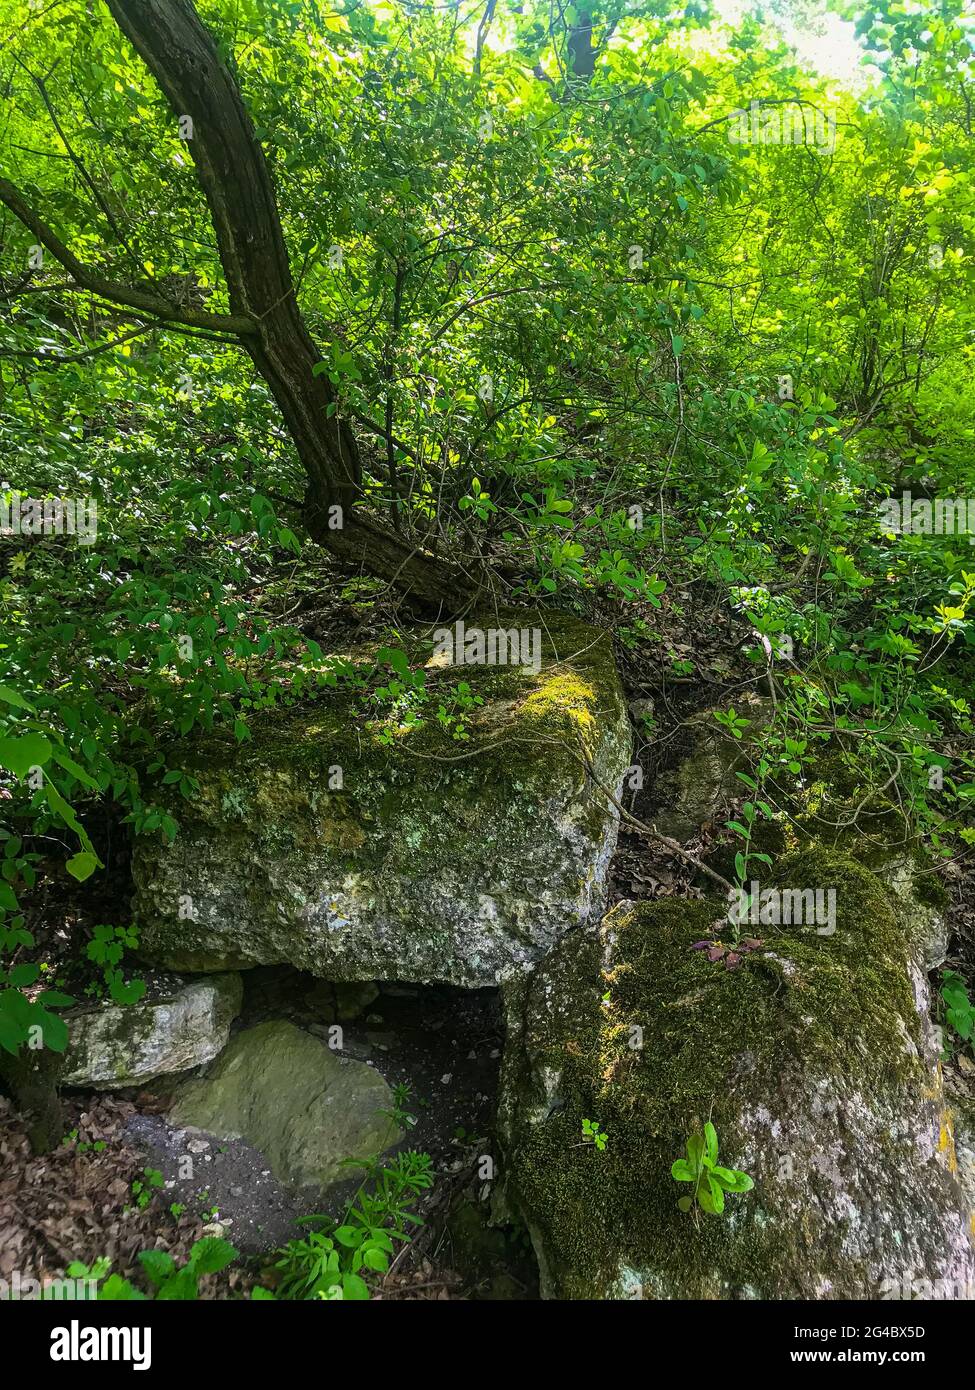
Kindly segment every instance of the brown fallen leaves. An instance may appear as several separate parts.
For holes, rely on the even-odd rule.
[[[59,1279],[74,1259],[90,1264],[103,1255],[110,1259],[113,1271],[147,1288],[137,1254],[146,1249],[167,1250],[181,1264],[202,1231],[202,1223],[187,1212],[174,1219],[164,1193],[140,1211],[132,1197],[132,1182],[142,1175],[146,1157],[128,1143],[123,1129],[136,1108],[131,1103],[104,1096],[80,1098],[65,1105],[65,1128],[72,1137],[49,1155],[32,1156],[22,1120],[8,1101],[0,1097],[0,1277],[9,1281],[14,1270],[19,1270],[23,1279]],[[201,1280],[200,1297],[206,1299],[236,1297],[255,1280],[234,1265],[223,1274]]]

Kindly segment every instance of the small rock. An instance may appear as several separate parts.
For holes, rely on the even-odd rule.
[[[120,1089],[199,1066],[215,1059],[227,1043],[231,1023],[241,1008],[242,986],[240,974],[225,973],[179,982],[168,996],[126,1006],[106,1004],[90,1012],[68,1016],[70,1041],[62,1084],[102,1090]]]

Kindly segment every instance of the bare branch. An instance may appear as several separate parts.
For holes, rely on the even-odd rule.
[[[249,335],[257,330],[252,317],[241,315],[218,315],[173,305],[161,297],[151,288],[130,287],[107,279],[97,271],[84,265],[60,240],[53,231],[27,203],[16,186],[6,179],[0,178],[0,200],[34,235],[37,239],[72,276],[79,287],[115,303],[136,309],[168,323],[238,335]]]

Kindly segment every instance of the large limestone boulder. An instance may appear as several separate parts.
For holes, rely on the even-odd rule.
[[[207,1075],[184,1084],[168,1117],[175,1127],[199,1129],[223,1139],[244,1139],[265,1156],[277,1180],[293,1187],[323,1189],[350,1176],[349,1159],[371,1159],[399,1140],[401,1132],[392,1116],[393,1096],[383,1077],[364,1063],[337,1056],[327,1045],[287,1021],[263,1023],[238,1033]]]
[[[111,1004],[70,1018],[69,1047],[61,1084],[97,1089],[116,1089],[141,1084],[163,1075],[181,1072],[208,1063],[219,1054],[227,1042],[231,1024],[241,1008],[242,984],[239,974],[226,973],[178,983],[174,987],[129,1006]]]
[[[967,1205],[957,1183],[925,980],[908,920],[875,876],[845,856],[811,849],[782,860],[777,877],[780,886],[836,889],[835,931],[821,933],[816,926],[758,926],[762,948],[749,951],[732,970],[694,945],[714,936],[724,905],[672,900],[614,908],[598,931],[573,932],[525,981],[509,984],[509,1040],[501,1085],[507,1202],[526,1220],[539,1258],[544,1295],[565,1298],[869,1299],[910,1287],[961,1289],[975,1276],[975,1253]],[[718,1133],[721,1165],[745,1171],[755,1180],[752,1192],[728,1196],[724,1216],[684,1214],[677,1201],[688,1189],[671,1179],[671,1165],[710,1118]],[[583,1139],[583,1120],[595,1121],[607,1138],[604,1150]]]
[[[142,951],[170,969],[213,970],[286,962],[322,977],[350,982],[383,979],[482,986],[538,960],[572,927],[598,918],[617,830],[615,807],[588,777],[580,755],[590,758],[600,782],[617,792],[630,757],[630,729],[609,639],[583,623],[554,614],[536,618],[544,632],[540,669],[478,666],[446,668],[431,639],[412,639],[414,665],[425,662],[429,700],[422,725],[366,718],[352,693],[334,690],[308,708],[275,712],[256,724],[252,743],[210,741],[180,752],[180,763],[200,784],[199,797],[174,809],[181,827],[172,847],[140,840],[134,853],[135,901]],[[466,682],[476,703],[463,714],[466,731],[436,719],[441,701],[448,711],[458,682]]]

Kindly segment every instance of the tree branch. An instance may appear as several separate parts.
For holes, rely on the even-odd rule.
[[[53,231],[27,203],[15,185],[8,180],[0,178],[0,200],[72,276],[79,287],[114,303],[136,309],[169,323],[239,335],[253,334],[256,328],[253,318],[243,315],[220,315],[175,306],[150,289],[127,286],[107,279],[97,271],[83,264],[60,240]]]

